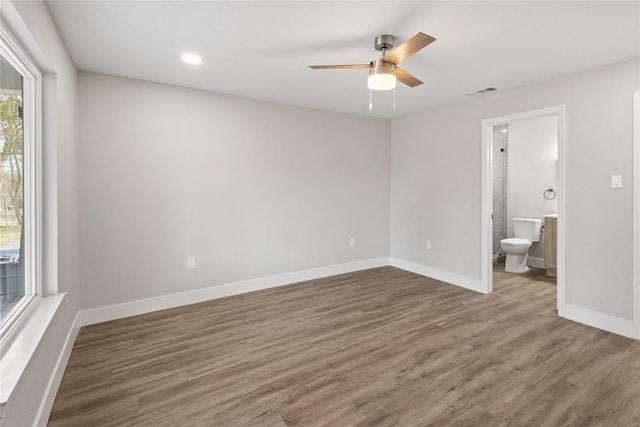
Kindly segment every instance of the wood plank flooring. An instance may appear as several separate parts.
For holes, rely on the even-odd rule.
[[[251,293],[81,328],[50,416],[49,426],[315,426],[390,425],[413,426],[640,426],[640,343],[557,317],[554,280],[534,270],[521,276],[495,271],[493,295],[483,295],[391,267],[385,267]]]

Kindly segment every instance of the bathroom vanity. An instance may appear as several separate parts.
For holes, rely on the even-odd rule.
[[[544,223],[545,229],[545,263],[546,273],[548,276],[557,277],[557,213],[552,215],[545,215]]]

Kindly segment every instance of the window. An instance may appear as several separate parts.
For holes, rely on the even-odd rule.
[[[0,345],[6,342],[41,292],[38,274],[39,270],[39,204],[38,197],[39,161],[40,75],[37,69],[20,48],[16,40],[3,28],[0,32]]]

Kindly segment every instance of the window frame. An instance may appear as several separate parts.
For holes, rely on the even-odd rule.
[[[23,76],[23,202],[24,258],[24,278],[25,294],[11,311],[10,315],[0,322],[0,353],[9,346],[22,327],[29,314],[43,295],[42,274],[42,130],[42,75],[35,63],[8,29],[6,25],[0,25],[0,54]]]

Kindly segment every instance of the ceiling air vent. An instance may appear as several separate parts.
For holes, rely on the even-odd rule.
[[[492,87],[489,87],[481,89],[465,94],[468,96],[473,96],[487,93],[492,92],[497,90],[496,88]]]

